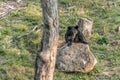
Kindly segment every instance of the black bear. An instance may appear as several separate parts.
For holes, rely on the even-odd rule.
[[[66,32],[65,36],[65,40],[68,45],[68,46],[72,45],[72,42],[81,42],[85,44],[89,44],[88,43],[85,38],[82,32],[79,30],[77,25],[75,26],[69,26]]]

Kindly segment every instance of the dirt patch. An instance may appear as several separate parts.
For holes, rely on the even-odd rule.
[[[3,17],[9,13],[14,10],[18,10],[19,9],[22,2],[18,2],[20,3],[13,1],[10,1],[6,2],[1,2],[0,5],[0,18],[2,18]],[[20,1],[21,0],[19,0],[19,1]]]
[[[108,60],[104,60],[106,61],[103,61],[101,65],[104,66],[105,66],[111,62]]]
[[[103,74],[109,76],[109,77],[115,75],[119,75],[119,72],[117,71],[120,71],[120,66],[116,67],[113,68],[111,67],[106,67],[103,72]]]
[[[113,47],[118,48],[120,48],[120,40],[113,40],[108,43]]]

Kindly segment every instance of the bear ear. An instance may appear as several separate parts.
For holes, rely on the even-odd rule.
[[[70,26],[68,26],[68,30],[71,30],[73,28]]]
[[[76,24],[75,29],[78,29],[80,27],[77,25]]]

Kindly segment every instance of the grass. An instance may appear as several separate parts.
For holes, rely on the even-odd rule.
[[[120,58],[119,60],[120,52],[120,40],[120,33],[116,32],[116,29],[119,24],[120,26],[120,7],[120,0],[86,0],[88,1],[82,0],[59,0],[59,20],[60,26],[59,24],[60,35],[60,39],[64,41],[64,35],[66,30],[69,25],[74,25],[77,20],[81,17],[91,18],[94,21],[92,33],[90,40],[90,44],[89,45],[91,50],[97,59],[98,63],[92,71],[88,73],[66,73],[62,72],[57,69],[55,69],[54,78],[54,80],[95,80],[99,79],[104,80],[119,80],[120,78]],[[35,57],[37,52],[37,48],[41,39],[42,34],[41,31],[42,33],[41,27],[39,31],[31,33],[30,35],[18,39],[15,37],[23,35],[30,31],[37,25],[41,25],[42,23],[42,11],[39,5],[39,0],[30,0],[22,7],[24,8],[18,11],[13,11],[9,14],[0,20],[0,80],[33,80],[34,72],[34,65]],[[12,39],[14,40],[11,44],[10,40]],[[106,70],[108,70],[107,73],[109,74],[105,74]],[[112,4],[112,3],[116,4],[116,6]]]

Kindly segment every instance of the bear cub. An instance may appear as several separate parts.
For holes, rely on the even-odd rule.
[[[78,26],[77,25],[75,26],[69,26],[65,34],[65,40],[68,45],[68,46],[72,45],[72,42],[76,42],[76,43],[80,42],[85,44],[89,44],[88,43],[85,38],[82,32],[80,31]]]

